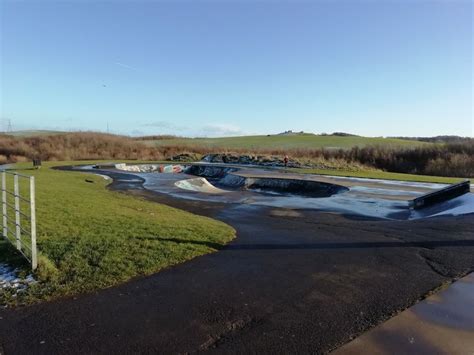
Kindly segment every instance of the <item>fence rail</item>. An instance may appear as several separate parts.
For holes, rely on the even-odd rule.
[[[15,246],[31,264],[33,271],[37,268],[36,221],[35,190],[35,180],[33,176],[29,176],[10,171],[0,170],[1,175],[2,221],[2,233],[3,237]]]

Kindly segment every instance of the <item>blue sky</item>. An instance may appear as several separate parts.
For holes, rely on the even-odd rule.
[[[319,133],[341,131],[372,136],[408,135],[425,136],[444,134],[473,135],[473,105],[472,88],[473,54],[472,5],[470,1],[336,1],[103,1],[74,1],[38,2],[1,0],[1,118],[3,125],[10,120],[14,129],[104,130],[125,134],[174,134],[190,136],[216,136],[279,132],[290,129]]]

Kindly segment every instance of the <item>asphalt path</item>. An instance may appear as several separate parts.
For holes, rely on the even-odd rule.
[[[177,199],[144,189],[140,180],[130,174],[107,173],[116,179],[110,188],[224,221],[237,229],[237,238],[218,252],[202,256],[147,277],[137,278],[119,286],[92,293],[21,308],[0,310],[0,353],[12,354],[137,353],[181,353],[208,352],[231,353],[326,353],[338,347],[360,334],[414,304],[432,291],[474,270],[474,215],[430,218],[412,221],[387,221],[306,210],[291,210],[275,208]]]

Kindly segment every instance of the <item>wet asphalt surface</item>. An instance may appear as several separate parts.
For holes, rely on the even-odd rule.
[[[474,354],[474,272],[451,284],[447,289],[434,294],[392,318],[338,349],[333,353],[337,355],[380,354],[390,355],[395,354],[413,355],[422,354]]]
[[[324,353],[332,350],[418,301],[432,290],[474,270],[474,215],[432,218],[413,221],[391,221],[345,216],[308,210],[296,211],[275,208],[174,199],[168,196],[143,189],[140,182],[127,182],[135,175],[118,174],[111,188],[221,220],[237,229],[237,238],[220,251],[200,257],[150,276],[138,278],[119,286],[93,293],[22,308],[0,310],[0,353],[10,354],[133,353],[189,353],[202,352],[235,353]]]

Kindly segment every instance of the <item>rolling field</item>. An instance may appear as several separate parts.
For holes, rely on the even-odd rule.
[[[355,146],[363,147],[369,145],[378,145],[404,147],[410,147],[423,145],[428,143],[398,139],[386,138],[358,137],[354,136],[345,137],[335,136],[321,136],[310,134],[300,134],[296,135],[275,135],[267,136],[263,135],[215,138],[179,138],[143,141],[147,144],[154,146],[178,146],[241,149],[316,149],[320,148],[333,149],[338,148],[349,149]]]
[[[0,303],[27,303],[109,287],[128,280],[132,277],[154,273],[161,269],[213,251],[234,238],[235,230],[224,223],[106,189],[109,182],[100,176],[75,172],[61,171],[50,169],[55,166],[72,164],[73,162],[46,163],[41,170],[21,170],[28,165],[17,164],[21,173],[36,176],[39,265],[37,276],[39,282],[31,286],[19,299],[0,289]],[[10,265],[22,267],[25,273],[29,272],[28,267],[9,244],[0,241],[0,259],[8,261]]]

